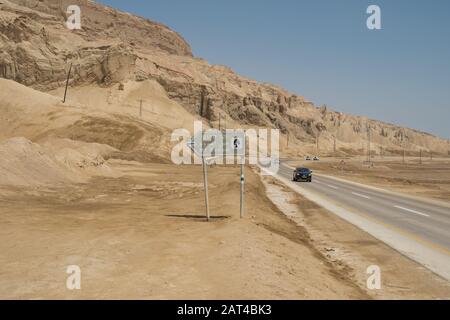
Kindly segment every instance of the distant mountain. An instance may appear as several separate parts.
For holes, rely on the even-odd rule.
[[[117,91],[123,84],[156,81],[164,88],[168,97],[182,106],[193,115],[200,117],[213,127],[224,126],[256,126],[278,128],[282,133],[282,147],[286,153],[298,154],[315,153],[318,140],[319,153],[332,153],[336,149],[336,154],[365,154],[369,137],[373,153],[398,154],[404,149],[411,154],[422,150],[445,154],[448,150],[448,142],[443,139],[415,130],[330,110],[325,106],[317,107],[303,97],[289,92],[277,86],[252,80],[238,75],[226,66],[212,65],[199,58],[193,57],[190,46],[179,34],[160,24],[89,1],[59,0],[0,0],[0,77],[12,80],[41,91],[54,92],[64,86],[69,65],[73,65],[70,80],[70,88],[79,88],[79,92],[90,85]],[[67,18],[66,8],[74,3],[81,7],[81,30],[70,30],[64,25]]]

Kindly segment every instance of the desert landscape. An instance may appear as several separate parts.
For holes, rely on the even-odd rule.
[[[316,172],[445,203],[450,199],[450,167],[448,140],[415,130],[332,110],[277,86],[245,78],[223,65],[213,65],[193,55],[189,44],[177,33],[161,24],[104,6],[93,1],[32,0],[1,0],[0,8],[0,299],[413,299],[450,299],[450,285],[447,280],[271,177],[263,176],[257,166],[246,166],[245,216],[239,219],[239,165],[216,165],[209,168],[209,194],[212,219],[206,223],[202,165],[175,165],[171,160],[171,151],[176,142],[171,140],[172,130],[184,128],[192,132],[194,121],[199,121],[207,128],[273,128],[281,131],[281,158],[288,159],[293,166],[308,166]],[[76,3],[83,9],[83,29],[69,31],[64,25],[67,5]],[[366,268],[374,263],[383,269],[383,287],[375,292],[366,287]],[[80,265],[83,277],[81,290],[68,290],[66,268],[70,265]],[[374,160],[371,165],[365,160],[369,129]],[[305,155],[320,155],[320,161],[303,161]],[[419,162],[418,153],[423,152],[424,158]]]
[[[269,178],[262,182],[256,172],[248,171],[246,215],[243,220],[239,219],[238,167],[215,167],[210,170],[212,184],[210,190],[212,222],[205,222],[202,192],[201,167],[191,168],[158,163],[146,164],[114,159],[109,165],[119,177],[96,176],[88,183],[64,185],[51,188],[2,188],[0,192],[2,205],[1,228],[1,297],[5,299],[253,299],[323,299],[422,298],[429,299],[450,297],[450,289],[447,282],[383,244],[311,202],[299,197]],[[365,267],[376,262],[386,268],[387,285],[375,293],[365,289]],[[81,290],[69,291],[65,288],[66,266],[75,264],[82,268],[83,281]],[[284,192],[290,195],[290,202],[279,201]]]

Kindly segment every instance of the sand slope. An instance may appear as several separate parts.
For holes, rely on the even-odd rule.
[[[56,149],[50,145],[47,147],[43,147],[28,140],[22,137],[17,138],[11,138],[0,144],[0,185],[30,186],[49,185],[57,185],[57,184],[86,182],[88,178],[94,175],[107,175],[114,176],[112,169],[106,164],[104,159],[99,152],[102,148],[91,144],[72,144],[73,148],[65,147],[61,149]],[[71,144],[71,143],[65,140],[65,144]],[[108,152],[115,150],[111,148]]]
[[[10,80],[0,79],[0,141],[8,138],[23,137],[38,143],[52,139],[67,139],[110,146],[117,149],[116,156],[124,158],[148,161],[169,162],[171,147],[171,133],[173,129],[183,127],[192,128],[195,117],[178,104],[170,100],[163,89],[155,82],[150,81],[128,84],[125,90],[115,88],[102,88],[84,87],[69,91],[71,95],[64,105],[58,92],[53,92],[54,96],[34,90]],[[136,99],[136,92],[142,91],[144,96],[142,116],[140,116],[139,103]],[[185,114],[180,118],[173,116],[176,114]],[[60,148],[65,147],[60,141]]]
[[[167,98],[165,91],[156,82],[129,83],[125,90],[105,88],[96,90],[92,87],[80,88],[71,91],[72,96],[63,104],[59,98],[27,87],[10,80],[0,79],[0,139],[2,156],[0,162],[3,173],[0,184],[36,185],[40,184],[84,181],[91,174],[110,174],[104,159],[117,158],[130,160],[168,162],[171,148],[170,135],[172,128],[183,127],[193,123],[194,117],[176,103]],[[136,92],[142,92],[146,99],[144,103],[151,102],[151,109],[146,105],[140,117],[138,106],[132,105],[130,101],[136,102]],[[185,112],[185,117],[181,121],[172,114]]]

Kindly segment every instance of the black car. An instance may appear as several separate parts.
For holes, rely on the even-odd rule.
[[[312,180],[312,172],[310,169],[306,168],[297,168],[294,170],[293,177],[293,181],[302,181],[311,182]]]

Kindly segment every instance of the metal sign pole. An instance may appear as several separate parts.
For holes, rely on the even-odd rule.
[[[245,181],[244,172],[244,157],[242,157],[241,160],[240,180],[240,218],[243,218],[244,212],[244,185]]]
[[[208,188],[207,169],[207,165],[205,162],[204,156],[202,155],[203,176],[204,182],[205,199],[206,213],[206,217],[208,222],[210,219],[209,205],[208,192]]]

